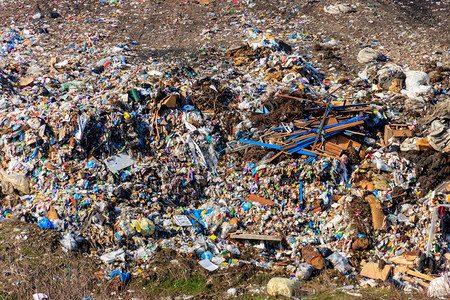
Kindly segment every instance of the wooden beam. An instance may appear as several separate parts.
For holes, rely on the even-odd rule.
[[[230,238],[232,239],[245,240],[251,240],[264,241],[281,242],[282,240],[283,239],[279,236],[260,235],[258,234],[230,234]]]
[[[321,121],[320,126],[317,133],[318,133],[313,144],[312,149],[315,150],[316,146],[318,140],[322,134],[322,130],[326,119],[330,111],[330,106],[331,98],[327,101],[326,105],[326,109],[324,113],[323,117]]]
[[[307,149],[306,151],[312,152],[312,153],[323,156],[332,158],[339,159],[339,157],[325,153],[322,153],[318,151],[320,149],[311,150]],[[322,152],[324,152],[323,150]]]
[[[435,279],[434,277],[424,274],[409,269],[405,272],[409,275],[423,279],[429,281],[431,281]]]
[[[281,151],[280,152],[273,156],[267,163],[268,164],[270,163],[282,154],[287,152]]]

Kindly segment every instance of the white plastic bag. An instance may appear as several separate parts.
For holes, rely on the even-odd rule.
[[[445,297],[450,296],[450,284],[449,273],[445,273],[444,275],[431,281],[428,288],[427,295],[430,297]]]
[[[71,234],[72,233],[66,233],[61,241],[61,243],[63,246],[65,248],[69,250],[73,250],[77,248],[78,246],[76,241]]]
[[[387,171],[389,172],[393,170],[388,166],[385,164],[383,160],[376,158],[378,159],[374,159],[373,162],[378,170]]]

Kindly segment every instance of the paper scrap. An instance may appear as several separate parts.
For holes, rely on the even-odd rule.
[[[183,227],[192,226],[192,224],[187,216],[183,215],[174,215],[173,218],[176,224],[179,226]]]
[[[115,156],[109,158],[105,160],[105,163],[110,170],[111,172],[116,173],[120,170],[127,168],[131,166],[135,163],[135,161],[132,157],[125,153],[122,153]]]
[[[216,270],[217,268],[218,270],[218,266],[214,264],[208,259],[204,259],[204,260],[199,261],[199,264],[206,269],[211,272]]]

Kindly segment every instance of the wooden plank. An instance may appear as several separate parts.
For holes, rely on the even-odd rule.
[[[294,131],[290,133],[282,134],[276,136],[280,138],[286,137],[289,137],[293,135],[300,135],[305,134],[311,131],[313,129],[309,129],[307,130],[303,130],[299,131],[301,130]]]
[[[405,193],[400,194],[395,196],[392,196],[391,199],[393,199],[403,196],[407,195],[406,191]]]
[[[326,141],[322,144],[328,144],[330,148],[344,150],[344,148],[340,145],[336,143],[335,142],[334,136],[332,137],[331,137]]]
[[[336,126],[332,125],[330,126],[332,127],[326,128],[324,129],[325,133],[325,134],[341,130],[341,129],[345,129],[353,127],[364,123],[364,120],[356,120],[354,121],[349,123]],[[303,137],[299,137],[291,138],[291,141],[296,141],[299,139],[304,139],[307,137],[305,136],[301,136]],[[309,134],[308,135],[308,136],[312,135],[313,137],[316,133],[314,132]],[[308,132],[302,132],[302,134],[303,134]]]
[[[350,123],[338,126],[327,129],[325,129],[325,133],[336,131],[341,129],[345,129],[353,127],[364,123],[364,120],[359,120]]]
[[[287,152],[292,153],[296,152],[297,153],[301,153],[298,151],[304,149],[307,147],[311,145],[312,145],[313,141],[311,139],[313,138],[311,138],[304,141],[297,143],[296,142],[297,146],[288,150],[287,151]],[[341,131],[338,131],[334,133],[329,133],[322,138],[326,138],[324,139],[328,138],[330,136],[331,136],[340,132]]]
[[[288,136],[304,134],[309,133],[315,133],[315,132],[320,125],[320,120],[316,119],[313,123],[303,123],[303,122],[299,125],[306,126],[313,128],[306,131],[296,130],[290,133],[284,135]],[[324,127],[326,129],[332,128],[337,126],[341,126],[353,123],[354,122],[363,120],[360,118],[341,118],[337,117],[335,118],[331,118],[335,120],[330,121],[330,123],[335,123],[332,121],[336,120],[338,122],[335,124],[329,124]],[[294,121],[295,125],[299,124]]]
[[[362,133],[349,130],[347,130],[343,133],[357,134],[358,135],[364,136],[367,134]]]
[[[327,135],[333,132],[339,131],[348,128],[359,125],[364,123],[363,119],[358,121],[352,122],[347,124],[336,126],[330,128],[325,130],[325,135]],[[295,142],[294,144],[290,144],[286,146],[282,146],[283,150],[288,150],[293,148],[302,143],[298,141],[300,140],[301,141],[306,139],[310,139],[310,138],[315,136],[317,134],[313,133],[310,133],[310,134],[300,137],[295,138],[290,140]]]
[[[370,107],[362,107],[364,108],[347,109],[337,109],[338,113],[350,113],[361,112],[370,111],[373,109]]]
[[[306,151],[308,151],[318,155],[332,158],[337,159],[339,159],[339,157],[331,154],[327,153],[326,152],[319,149],[311,150],[307,149]]]
[[[413,261],[414,260],[419,256],[421,251],[419,250],[414,250],[410,251],[406,251],[401,255],[404,257],[409,260]]]
[[[297,150],[292,153],[295,153],[303,155],[311,156],[315,157],[317,154],[310,150],[306,150],[303,148],[304,149]]]
[[[409,269],[405,272],[409,275],[423,279],[429,281],[431,281],[435,279],[434,277],[424,274]]]
[[[324,144],[324,148],[325,152],[329,153],[335,156],[340,156],[342,153],[343,149],[339,147],[339,146],[327,141],[325,141]]]
[[[292,140],[290,141],[293,142],[288,144],[282,149],[289,149],[297,146],[301,141],[309,139],[314,137],[317,135],[314,133],[310,133],[310,134],[299,137]]]
[[[264,241],[281,242],[282,240],[283,239],[279,236],[260,235],[258,234],[230,234],[230,238],[232,239],[245,240],[251,240]]]
[[[396,266],[393,271],[393,274],[396,275],[398,273],[402,274],[406,274],[406,272],[408,269],[408,267],[406,266]]]
[[[389,259],[389,262],[394,264],[407,266],[409,267],[413,267],[414,264],[413,261],[410,261],[405,258],[401,256],[396,256]]]
[[[428,289],[429,285],[430,284],[421,281],[416,278],[411,277],[407,275],[403,275],[402,278],[402,279],[412,283],[414,283],[418,284],[427,289]]]
[[[351,113],[363,111],[371,111],[372,109],[372,107],[371,106],[367,106],[367,104],[360,104],[356,105],[338,106],[333,106],[333,109],[340,114],[341,113]],[[322,107],[319,107],[321,108],[317,108],[307,109],[304,111],[308,112],[319,112],[324,110],[326,108]]]
[[[254,203],[259,203],[263,205],[274,205],[275,203],[275,202],[265,198],[258,196],[254,194],[250,194],[247,201]]]
[[[287,152],[281,151],[280,152],[273,156],[267,163],[268,164],[269,164],[274,160],[282,154]]]
[[[305,147],[310,146],[308,145],[312,144],[312,140],[310,139],[314,138],[315,135],[312,135],[307,138],[295,141],[294,143],[291,143],[283,147],[282,149],[286,151],[286,150],[288,151],[294,148],[296,148],[300,145],[304,144],[305,143],[309,143],[303,147]]]
[[[326,109],[324,113],[323,117],[321,121],[320,126],[317,132],[318,133],[313,144],[312,149],[315,150],[316,146],[317,143],[322,134],[322,130],[325,123],[326,119],[327,118],[330,111],[330,108],[331,98],[327,101],[326,105]]]

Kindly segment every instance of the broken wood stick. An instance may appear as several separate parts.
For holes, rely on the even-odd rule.
[[[260,235],[258,234],[230,234],[230,238],[232,239],[249,240],[269,241],[276,242],[281,242],[282,240],[283,239],[279,236]]]
[[[435,279],[434,277],[424,274],[409,269],[405,272],[409,275],[423,279],[429,281],[431,281]]]

